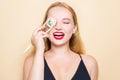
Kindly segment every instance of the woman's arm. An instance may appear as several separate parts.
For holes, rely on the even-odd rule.
[[[36,52],[33,56],[33,54],[26,57],[25,62],[24,60],[23,73],[23,80],[44,80],[44,59],[43,55],[44,53],[40,51],[36,51]]]
[[[28,77],[32,66],[34,55],[30,55],[26,57],[24,62],[23,71],[23,80],[28,80]]]
[[[24,74],[23,72],[24,76],[23,74],[24,80],[44,80],[44,52],[45,46],[43,38],[45,37],[49,37],[47,36],[49,35],[41,30],[45,27],[43,26],[38,28],[34,31],[34,32],[31,40],[33,45],[34,45],[34,46],[36,50],[36,52],[34,56],[33,55],[26,58],[24,64],[24,70],[23,68],[24,72],[23,70]]]
[[[36,55],[32,55],[27,57],[25,60],[23,70],[23,80],[44,80],[44,60],[42,52],[41,54],[37,54],[41,52],[37,52]]]

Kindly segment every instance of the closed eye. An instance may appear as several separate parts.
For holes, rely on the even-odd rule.
[[[63,20],[63,24],[69,24],[70,23],[70,19],[68,18],[64,18]]]
[[[69,24],[71,22],[66,21],[62,22],[65,24]]]

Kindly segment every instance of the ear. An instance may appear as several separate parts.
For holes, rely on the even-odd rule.
[[[75,33],[77,29],[77,26],[75,26],[73,30],[73,33]]]

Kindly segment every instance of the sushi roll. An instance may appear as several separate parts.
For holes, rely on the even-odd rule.
[[[49,32],[55,25],[56,23],[56,19],[54,18],[48,18],[48,19],[45,24],[46,27],[45,32]]]

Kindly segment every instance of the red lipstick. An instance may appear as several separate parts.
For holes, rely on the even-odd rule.
[[[64,33],[62,32],[54,32],[53,35],[56,40],[60,40],[64,38]]]

